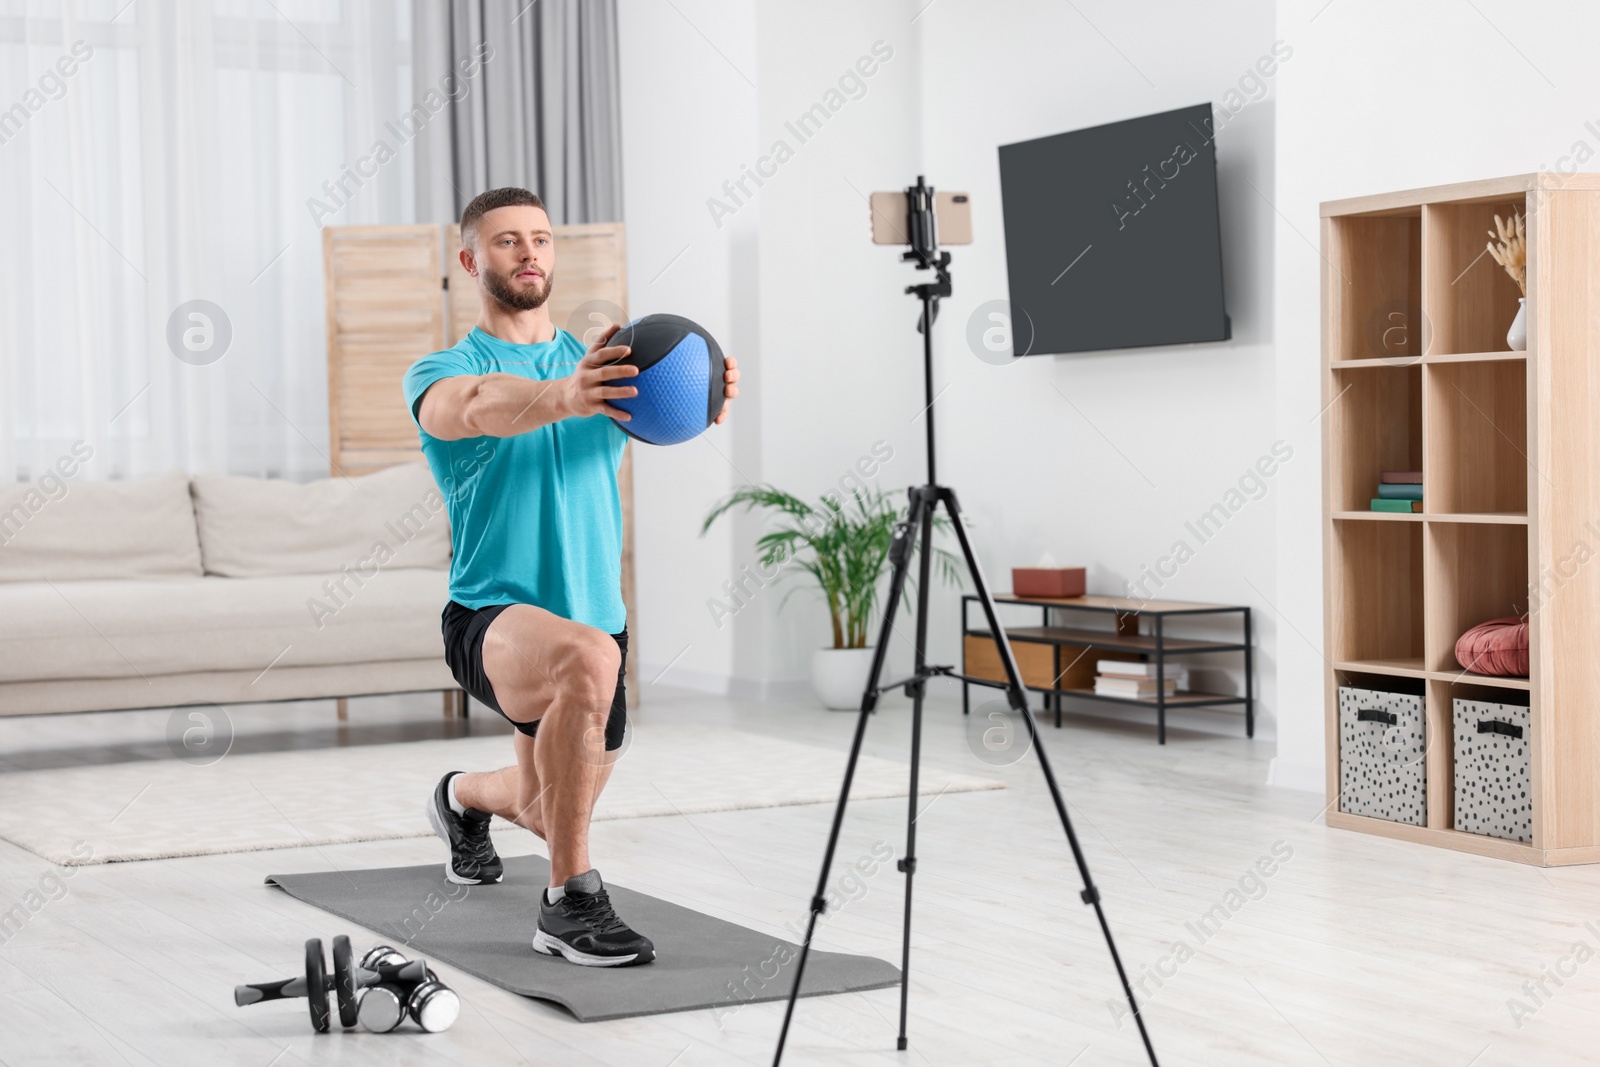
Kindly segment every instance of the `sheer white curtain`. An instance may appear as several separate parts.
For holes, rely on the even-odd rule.
[[[500,186],[519,185],[539,193],[556,225],[622,220],[623,196],[617,14],[615,0],[427,0],[414,8],[414,90],[420,95],[455,69],[460,57],[490,47],[481,71],[481,91],[460,92],[418,135],[418,221],[453,221],[477,192]]]
[[[329,473],[321,225],[413,221],[415,161],[403,127],[412,106],[410,3],[377,0],[0,0],[0,481],[34,479],[82,440],[94,452],[79,478],[126,478],[172,469],[308,478]]]

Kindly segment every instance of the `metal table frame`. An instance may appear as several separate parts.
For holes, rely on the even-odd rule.
[[[1086,612],[1152,618],[1153,634],[1125,635],[1112,630],[1082,639],[1088,631],[1074,631],[1074,638],[1052,638],[1006,631],[1013,644],[1040,643],[1053,645],[1053,686],[1025,686],[1044,695],[1046,711],[1053,709],[1057,728],[1061,726],[1062,696],[1154,708],[1157,714],[1158,743],[1166,744],[1166,715],[1169,707],[1204,707],[1243,704],[1247,738],[1254,736],[1253,629],[1251,610],[1248,606],[1201,606],[1173,609],[1136,608],[1111,605],[1090,605],[1012,597],[995,596],[995,603],[1034,606],[1042,609],[1042,630],[1050,630],[1050,611]],[[1062,645],[1138,653],[1155,659],[1157,691],[1154,699],[1112,696],[1083,690],[1058,688],[1062,674],[1061,651]],[[1164,685],[1166,660],[1169,656],[1208,654],[1219,652],[1242,652],[1244,657],[1245,691],[1242,696],[1222,694],[1194,694],[1169,702]],[[1166,626],[1168,618],[1221,615],[1240,614],[1243,628],[1243,642],[1186,640],[1181,647],[1169,647]],[[970,714],[970,686],[974,684],[992,688],[1004,688],[1004,682],[960,673],[964,714]],[[975,630],[968,624],[968,604],[978,598],[968,593],[962,599],[963,673],[965,669],[965,638],[970,636],[993,637],[987,630]]]

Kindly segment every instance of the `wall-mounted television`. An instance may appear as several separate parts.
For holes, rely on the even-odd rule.
[[[1014,355],[1042,355],[1226,340],[1232,331],[1225,309],[1212,108],[1200,105],[1002,146],[999,155]]]

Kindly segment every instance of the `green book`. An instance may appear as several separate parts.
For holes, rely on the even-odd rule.
[[[1379,484],[1378,489],[1378,496],[1383,499],[1398,500],[1423,500],[1423,487],[1419,484]]]
[[[1370,503],[1372,512],[1388,512],[1409,513],[1421,511],[1421,502],[1397,499],[1373,498]]]

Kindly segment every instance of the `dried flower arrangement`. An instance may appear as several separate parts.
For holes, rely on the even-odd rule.
[[[1498,215],[1494,216],[1496,231],[1488,231],[1489,236],[1498,240],[1487,243],[1487,250],[1517,284],[1521,293],[1526,296],[1525,280],[1526,266],[1526,244],[1523,214],[1516,211],[1509,220],[1502,220]]]

